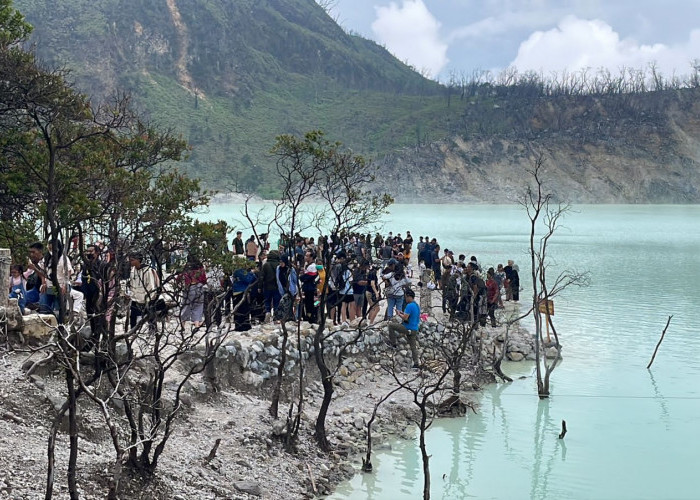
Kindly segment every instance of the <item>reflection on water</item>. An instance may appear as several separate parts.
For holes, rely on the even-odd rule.
[[[556,300],[557,330],[564,346],[564,362],[553,372],[551,400],[538,401],[531,363],[506,364],[503,369],[517,380],[510,384],[498,384],[485,388],[479,400],[479,414],[436,422],[427,435],[431,462],[433,498],[552,498],[698,498],[695,469],[700,460],[700,362],[695,358],[700,349],[700,320],[696,309],[700,298],[700,206],[585,206],[565,220],[567,229],[554,239],[550,252],[557,257],[553,266],[591,270],[593,282],[589,288],[571,291]],[[387,230],[439,237],[443,246],[477,256],[482,263],[490,266],[514,257],[525,275],[527,236],[522,214],[514,207],[423,206],[395,210]],[[422,479],[417,442],[398,442],[391,451],[376,453],[374,475],[360,475],[340,487],[334,499],[380,499],[420,498]],[[674,318],[651,370],[645,369],[667,318],[672,313]],[[558,439],[562,419],[567,421],[568,432],[564,440]]]

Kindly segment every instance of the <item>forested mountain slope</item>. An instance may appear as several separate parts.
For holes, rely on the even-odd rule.
[[[275,196],[274,162],[268,153],[276,135],[316,129],[383,164],[381,184],[400,201],[434,201],[437,192],[441,201],[509,202],[522,192],[523,172],[535,157],[543,154],[549,173],[548,180],[561,198],[579,202],[699,202],[700,197],[697,88],[634,92],[550,93],[535,90],[531,79],[515,80],[507,86],[490,84],[443,86],[426,79],[371,41],[346,33],[312,0],[63,0],[17,0],[15,5],[36,28],[31,41],[46,64],[70,68],[77,87],[99,100],[121,90],[131,93],[136,106],[152,120],[183,134],[193,147],[184,170],[203,179],[206,187]]]

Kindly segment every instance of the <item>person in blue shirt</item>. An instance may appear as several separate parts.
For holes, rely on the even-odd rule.
[[[397,347],[398,333],[406,335],[411,350],[413,362],[413,368],[420,368],[420,363],[418,355],[417,338],[420,319],[420,307],[415,301],[415,292],[409,289],[404,292],[406,305],[403,312],[396,308],[395,313],[404,321],[400,324],[391,321],[388,328],[389,330],[390,343],[393,347]]]

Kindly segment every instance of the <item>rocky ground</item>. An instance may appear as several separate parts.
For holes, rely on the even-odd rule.
[[[293,454],[285,451],[279,433],[279,421],[275,422],[268,412],[271,388],[281,346],[280,328],[276,325],[262,325],[248,332],[232,332],[217,354],[216,363],[220,386],[217,392],[199,375],[186,385],[185,406],[154,477],[136,477],[125,473],[121,498],[165,499],[252,498],[309,498],[331,492],[335,484],[359,472],[366,441],[366,424],[377,401],[397,386],[383,367],[388,356],[394,356],[401,371],[411,371],[410,353],[404,343],[397,352],[389,350],[383,341],[387,331],[386,324],[380,324],[375,330],[367,333],[338,371],[334,396],[327,421],[328,434],[333,452],[321,453],[312,437],[314,421],[322,398],[321,385],[309,362],[309,384],[304,388],[306,400],[299,441]],[[47,459],[46,452],[50,424],[65,397],[61,367],[49,364],[27,377],[26,368],[43,354],[30,352],[9,341],[0,350],[2,373],[0,386],[0,498],[31,499],[42,497],[45,492]],[[114,453],[102,416],[86,398],[82,398],[80,408],[80,446],[78,479],[82,498],[104,498]],[[397,438],[410,438],[416,428],[411,419],[416,410],[407,391],[398,391],[382,405],[372,429],[375,446],[380,447]],[[67,498],[66,471],[68,440],[64,431],[57,440],[55,498]],[[509,332],[507,359],[518,360],[531,357],[531,335],[517,327]],[[480,328],[480,341],[485,359],[494,348],[503,349],[505,328]],[[314,350],[308,337],[301,351],[289,346],[289,375],[295,375],[299,359],[308,359]],[[441,324],[432,319],[423,324],[421,335],[440,335]],[[331,342],[338,345],[355,330],[336,326]],[[463,385],[466,391],[484,382],[467,373]],[[515,315],[516,307],[510,304],[501,316]],[[212,460],[207,458],[218,438],[220,443]],[[288,411],[288,402],[280,405],[281,415]],[[303,325],[306,336],[311,334],[311,325]]]
[[[184,410],[154,479],[124,478],[122,498],[304,498],[331,491],[333,485],[358,471],[352,460],[365,444],[365,424],[377,399],[391,390],[391,382],[372,366],[363,367],[358,362],[353,371],[362,373],[361,383],[340,382],[328,419],[328,431],[334,452],[322,454],[311,437],[314,417],[321,399],[320,384],[314,383],[305,391],[309,400],[296,453],[290,454],[284,451],[281,441],[273,435],[273,420],[268,413],[269,399],[230,387],[213,394],[203,395]],[[46,480],[46,448],[51,420],[63,401],[62,373],[58,367],[26,378],[21,366],[29,355],[18,352],[5,352],[2,357],[3,375],[0,379],[0,487],[0,498],[31,499],[43,497]],[[83,498],[104,498],[114,453],[101,416],[88,404],[82,404],[80,411],[79,483]],[[408,437],[412,429],[404,414],[410,409],[407,394],[398,393],[381,408],[380,416],[372,428],[377,443],[390,437]],[[55,490],[56,498],[68,498],[65,482],[68,443],[66,433],[59,434],[56,460],[58,467]],[[212,461],[206,460],[217,438],[222,440]]]

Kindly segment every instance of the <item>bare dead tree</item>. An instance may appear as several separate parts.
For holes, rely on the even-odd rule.
[[[533,185],[528,187],[525,197],[521,204],[524,207],[530,221],[529,247],[533,291],[532,300],[532,311],[535,323],[535,353],[538,397],[546,398],[550,395],[549,385],[551,374],[561,360],[561,344],[549,310],[548,302],[569,286],[587,286],[591,280],[588,272],[563,271],[555,278],[553,283],[547,281],[547,271],[549,267],[549,243],[560,224],[561,219],[570,209],[569,205],[553,202],[553,194],[544,191],[543,180],[544,157],[538,154],[533,163],[533,168],[527,172],[532,176]],[[542,314],[547,316],[548,323],[553,332],[554,342],[546,345],[543,335]],[[545,348],[553,348],[557,351],[551,363],[544,352]],[[544,313],[540,309],[544,305]]]
[[[398,387],[411,393],[413,404],[418,408],[418,416],[413,420],[419,431],[419,447],[421,454],[423,477],[423,500],[429,500],[431,479],[429,464],[430,458],[427,448],[426,433],[438,415],[439,402],[443,399],[444,393],[450,390],[446,381],[453,368],[446,363],[435,359],[424,363],[430,367],[419,371],[404,371],[396,362],[394,355],[389,363],[383,366],[394,379]]]

